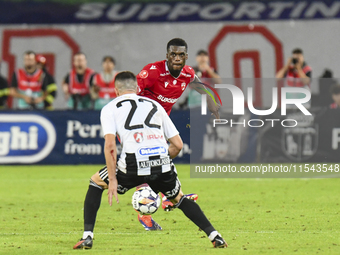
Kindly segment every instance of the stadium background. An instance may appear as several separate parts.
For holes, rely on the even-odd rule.
[[[339,76],[339,57],[337,53],[339,36],[337,32],[340,6],[338,1],[261,1],[257,2],[249,1],[189,1],[184,3],[179,1],[164,2],[144,1],[94,2],[78,1],[25,1],[21,2],[1,1],[0,16],[1,74],[9,79],[15,69],[22,66],[22,55],[26,50],[30,49],[47,56],[50,70],[54,75],[58,86],[58,95],[54,103],[55,110],[65,110],[66,104],[61,87],[61,82],[72,66],[72,55],[80,50],[87,54],[89,67],[97,71],[101,70],[101,60],[104,55],[113,55],[117,61],[116,70],[129,70],[138,73],[145,64],[165,58],[165,45],[170,38],[182,36],[189,44],[189,65],[195,66],[195,55],[198,49],[205,49],[209,52],[211,65],[217,69],[222,78],[255,78],[263,81],[273,79],[276,73],[285,63],[293,48],[299,47],[303,49],[306,61],[312,67],[313,77],[311,85],[313,113],[315,119],[304,128],[313,127],[312,144],[308,152],[303,154],[304,143],[297,143],[299,155],[293,155],[288,148],[285,135],[279,127],[272,132],[265,135],[258,130],[248,130],[248,143],[244,147],[241,143],[241,134],[230,128],[226,131],[238,137],[234,142],[229,142],[229,153],[226,148],[220,151],[221,156],[232,162],[284,162],[295,161],[336,162],[339,151],[338,145],[340,129],[337,121],[338,111],[334,110],[319,122],[320,107],[328,107],[331,102],[329,87],[324,86],[323,75],[326,69],[330,69],[335,77]],[[73,138],[66,134],[68,123],[75,121],[84,125],[98,125],[98,113],[66,113],[56,111],[52,114],[47,112],[38,112],[54,123],[54,131],[46,132],[41,128],[42,133],[54,133],[57,138],[45,156],[26,161],[26,163],[57,164],[100,163],[104,160],[101,153],[102,140],[99,133],[94,137],[81,137],[75,133]],[[190,111],[173,111],[172,117],[183,136],[186,148],[176,162],[189,163],[190,143],[188,127]],[[25,162],[25,155],[34,155],[43,149],[32,151],[22,149],[12,150],[3,141],[0,163],[21,163]],[[255,89],[262,99],[257,102],[257,107],[268,107],[271,91],[264,83]],[[41,145],[47,144],[49,135],[42,135]],[[227,91],[219,90],[220,98],[228,98]],[[304,134],[300,132],[294,139],[303,140]],[[245,92],[247,86],[256,86],[253,84],[241,86]],[[202,146],[201,136],[197,135],[198,140]],[[27,129],[29,124],[19,124]],[[16,102],[9,101],[12,108]],[[9,127],[1,129],[8,132]],[[271,144],[272,139],[277,141]]]

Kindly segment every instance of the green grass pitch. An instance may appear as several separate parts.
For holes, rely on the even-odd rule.
[[[172,212],[158,211],[153,217],[163,227],[163,231],[153,232],[146,232],[138,222],[136,212],[132,209],[131,202],[132,190],[120,198],[120,204],[109,207],[105,190],[95,229],[93,250],[72,250],[73,245],[82,237],[83,223],[83,202],[91,175],[97,171],[100,166],[0,166],[0,254],[10,255],[15,254],[35,255],[64,254],[174,254],[302,254],[340,254],[340,230],[339,179],[197,179],[189,178],[189,165],[178,165],[177,169],[184,193],[199,193],[198,203],[207,216],[230,245],[227,249],[213,249],[211,244],[204,234],[177,209]]]

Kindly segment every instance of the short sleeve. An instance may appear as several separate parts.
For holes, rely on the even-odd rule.
[[[114,119],[113,113],[107,105],[101,111],[101,117],[100,115],[101,124],[104,136],[107,134],[111,134],[116,135],[116,125]]]
[[[139,95],[143,95],[144,90],[152,87],[157,79],[159,75],[159,71],[156,69],[152,69],[150,68],[154,65],[148,64],[143,68],[137,76],[138,92]]]
[[[175,126],[168,115],[164,109],[160,104],[158,107],[158,108],[162,113],[162,124],[164,132],[165,137],[168,139],[169,139],[179,134],[179,133]]]

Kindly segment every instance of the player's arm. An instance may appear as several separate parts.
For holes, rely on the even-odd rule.
[[[220,119],[219,113],[218,110],[220,106],[219,104],[215,104],[214,100],[209,96],[207,96],[207,104],[208,108],[212,113],[215,117],[216,119]],[[198,78],[196,74],[194,80],[189,85],[199,93],[202,94],[207,94],[204,90],[206,89],[199,78]]]
[[[167,114],[162,106],[157,103],[158,105],[158,110],[160,110],[162,114],[162,125],[165,137],[166,137],[170,144],[168,150],[169,154],[172,159],[176,157],[182,149],[183,147],[183,143],[178,131],[168,115]]]
[[[117,191],[117,187],[118,185],[116,177],[116,172],[117,154],[117,150],[116,146],[115,135],[111,134],[106,134],[105,137],[104,153],[105,157],[108,174],[109,181],[108,190],[108,201],[111,207],[112,203],[112,199],[114,195],[117,202],[118,203],[119,203]]]
[[[101,110],[100,119],[105,141],[104,150],[104,154],[106,162],[108,174],[109,181],[108,190],[108,201],[111,207],[113,195],[118,203],[119,203],[117,192],[117,187],[118,185],[116,177],[117,150],[115,138],[116,134],[116,127],[115,123],[111,109],[106,106]]]
[[[168,149],[171,160],[172,159],[176,157],[182,149],[183,147],[183,142],[180,136],[177,133],[177,135],[169,139],[168,140],[170,144]]]
[[[152,89],[153,86],[159,76],[159,70],[157,69],[150,69],[152,66],[152,64],[147,64],[136,77],[137,79],[138,89],[137,94],[142,95],[143,95],[144,90]]]

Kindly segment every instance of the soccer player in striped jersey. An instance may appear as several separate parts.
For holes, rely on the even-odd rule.
[[[101,112],[101,123],[105,140],[104,152],[107,165],[91,177],[89,188],[85,199],[84,210],[84,233],[82,239],[72,248],[77,249],[91,249],[93,244],[93,230],[102,195],[104,189],[108,189],[108,201],[111,207],[113,198],[119,203],[118,194],[123,194],[130,189],[144,183],[148,184],[156,193],[161,192],[194,223],[207,234],[214,247],[219,248],[227,247],[226,243],[222,237],[211,224],[197,204],[183,195],[175,167],[171,159],[177,156],[182,148],[183,143],[176,128],[161,105],[154,100],[136,95],[137,89],[136,78],[133,73],[127,71],[117,74],[115,81],[115,86],[117,97],[104,107]],[[116,136],[119,136],[122,143],[122,152],[118,160],[117,157]],[[147,139],[156,136],[160,139]]]

